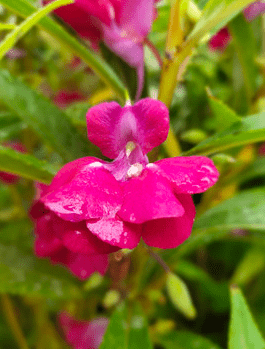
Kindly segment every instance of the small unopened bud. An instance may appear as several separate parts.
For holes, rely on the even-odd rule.
[[[213,160],[215,165],[217,166],[220,165],[231,164],[236,162],[236,159],[231,156],[227,154],[220,153],[213,156],[212,159]]]

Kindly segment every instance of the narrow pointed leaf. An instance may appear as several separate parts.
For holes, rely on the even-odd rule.
[[[2,42],[0,46],[0,61],[6,53],[14,46],[19,39],[23,36],[35,25],[44,17],[49,13],[56,9],[57,8],[62,6],[63,5],[69,4],[74,2],[74,0],[58,0],[56,1],[51,3],[45,7],[40,9],[34,13],[18,26],[10,33],[6,36],[6,37]]]
[[[222,151],[243,145],[258,142],[265,140],[265,113],[263,112],[258,114],[250,116],[244,118],[240,121],[233,123],[231,127],[223,131],[218,133],[204,141],[200,143],[196,146],[187,152],[185,152],[185,155],[207,155]]]
[[[265,349],[265,342],[253,318],[248,306],[242,293],[240,289],[236,287],[231,287],[231,317],[229,329],[229,338],[228,349],[236,349],[240,348],[249,349]]]
[[[33,90],[16,77],[11,75],[8,71],[0,70],[0,101],[4,104],[18,116],[43,139],[43,142],[48,145],[62,156],[67,162],[77,158],[89,155],[88,141],[79,133],[66,114],[45,98]]]
[[[34,156],[27,154],[23,154],[14,150],[0,145],[0,170],[3,171],[13,173],[25,178],[33,180],[38,182],[49,183],[52,179],[56,172],[55,168],[51,165],[34,157]]]

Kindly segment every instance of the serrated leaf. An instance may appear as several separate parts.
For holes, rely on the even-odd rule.
[[[36,257],[28,253],[22,252],[18,247],[8,245],[0,244],[0,293],[7,293],[19,295],[38,296],[50,298],[55,298],[68,299],[77,298],[81,296],[80,292],[78,288],[71,279],[71,276],[64,272],[62,268],[49,265],[48,261],[40,260]]]
[[[50,183],[50,182],[56,173],[56,169],[51,165],[34,157],[34,156],[27,154],[23,154],[14,150],[0,145],[0,170],[7,172],[13,173],[25,178],[40,182],[46,183]]]
[[[265,140],[265,114],[263,111],[262,113],[250,116],[243,118],[239,121],[232,124],[232,126],[224,131],[218,133],[204,141],[199,144],[187,152],[184,153],[184,155],[207,155],[222,151],[243,145],[263,141]]]
[[[167,335],[160,338],[159,339],[164,348],[165,349],[220,349],[222,348],[212,342],[208,339],[202,336],[197,334],[190,331],[174,331]]]
[[[89,153],[88,141],[81,135],[73,125],[68,116],[49,101],[26,85],[20,80],[6,71],[0,70],[0,100],[11,110],[17,115],[44,140],[42,141],[50,146],[63,157],[66,161],[70,161],[80,157],[87,156]]]
[[[236,287],[231,287],[231,317],[229,329],[229,338],[228,349],[236,349],[240,348],[249,349],[265,349],[265,342],[253,318],[248,306],[242,293],[240,289]]]
[[[112,315],[106,332],[103,339],[100,349],[152,349],[152,345],[149,338],[147,324],[143,313],[139,304],[134,304],[132,310],[130,318],[128,316],[128,310],[126,304],[122,302],[116,309]]]
[[[168,273],[167,275],[167,279],[166,284],[169,297],[176,309],[178,309],[183,315],[189,319],[194,319],[197,315],[197,313],[192,301],[187,285],[176,275],[172,273]]]

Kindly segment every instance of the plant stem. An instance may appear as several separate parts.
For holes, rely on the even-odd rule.
[[[163,61],[161,57],[159,52],[152,42],[147,38],[145,38],[144,42],[149,49],[150,49],[157,61],[160,67],[161,69],[163,65]]]
[[[1,296],[1,300],[5,316],[8,323],[12,331],[20,349],[29,349],[29,347],[25,338],[22,331],[18,321],[16,317],[16,313],[14,309],[14,307],[11,300],[9,296],[5,294],[4,294],[2,295]]]
[[[152,248],[146,245],[144,246],[148,249],[147,250],[151,257],[155,259],[162,267],[167,273],[171,272],[170,268],[166,263],[161,257],[161,256],[152,250]]]

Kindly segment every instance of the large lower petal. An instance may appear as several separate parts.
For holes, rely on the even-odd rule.
[[[182,204],[185,210],[185,214],[181,217],[175,218],[167,218],[152,220],[144,223],[143,228],[142,237],[145,243],[150,246],[165,249],[174,248],[183,243],[190,235],[192,228],[195,216],[195,208],[191,197],[192,196],[188,195],[181,194],[177,196],[179,200]]]
[[[214,185],[218,179],[219,174],[212,160],[206,157],[200,156],[191,156],[189,157],[180,157],[164,159],[156,162],[147,166],[148,167],[161,170],[159,173],[173,183],[175,188],[176,192],[180,193],[184,193],[191,194],[200,193],[206,191],[210,187]]]
[[[79,279],[83,280],[87,279],[89,276],[95,272],[99,272],[102,276],[106,273],[108,266],[108,255],[106,254],[101,254],[89,256],[86,255],[73,253],[69,252],[67,263],[67,265],[74,275],[75,274]]]
[[[116,180],[106,169],[102,168],[100,163],[88,165],[81,169],[69,183],[63,185],[56,190],[51,191],[41,199],[45,206],[62,218],[69,221],[76,222],[92,218],[98,218],[106,216],[114,217],[121,206],[122,198],[121,188],[119,183]]]
[[[124,198],[122,207],[118,214],[125,221],[138,224],[154,219],[172,217],[180,217],[185,213],[182,205],[173,193],[170,183],[165,179],[163,177],[148,169],[145,169],[140,176],[123,182]]]
[[[100,254],[116,252],[119,249],[103,241],[96,236],[90,232],[86,226],[85,221],[74,223],[67,221],[62,220],[62,219],[58,217],[53,219],[52,226],[53,231],[55,236],[59,238],[64,246],[70,251],[75,253],[88,254]]]
[[[100,239],[105,242],[114,246],[118,246],[120,248],[125,248],[132,249],[136,247],[140,241],[142,228],[141,225],[128,223],[129,222],[123,222],[119,217],[111,218],[105,217],[96,221],[87,221],[87,226],[91,232],[97,236]]]

